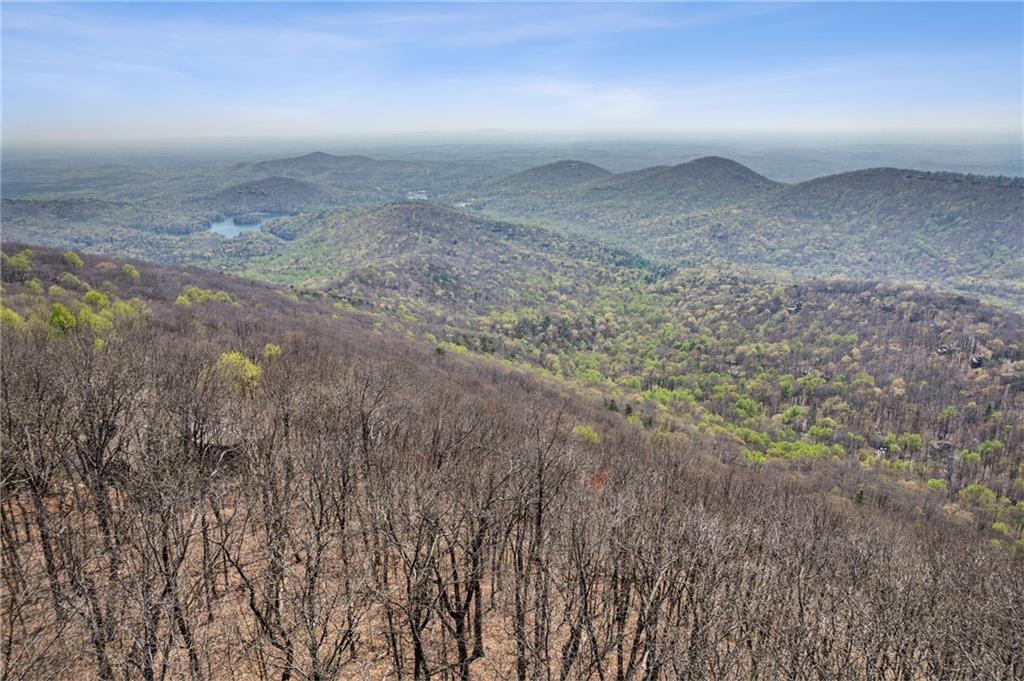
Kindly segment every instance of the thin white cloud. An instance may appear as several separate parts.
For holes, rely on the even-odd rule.
[[[1009,62],[1019,63],[1019,54],[975,49],[968,54],[938,46],[934,54],[904,50],[851,54],[848,48],[800,60],[784,49],[783,58],[762,64],[735,50],[719,51],[700,28],[746,18],[753,14],[795,12],[775,5],[572,5],[538,4],[332,6],[326,5],[276,6],[266,13],[239,3],[208,12],[177,4],[150,13],[108,5],[4,5],[3,56],[5,134],[39,133],[44,123],[54,132],[102,130],[116,135],[119,130],[191,130],[195,134],[273,134],[276,130],[328,134],[352,130],[473,129],[485,126],[518,129],[569,128],[674,129],[715,126],[776,128],[920,120],[994,127],[1019,126],[1021,83],[1007,76]],[[636,59],[624,52],[620,63],[610,46],[643,44],[648,35],[656,49]],[[691,35],[700,48],[682,49]],[[671,49],[671,40],[681,41],[678,54]],[[762,43],[759,54],[771,53]]]

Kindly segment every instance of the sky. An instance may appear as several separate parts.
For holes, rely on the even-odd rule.
[[[2,3],[3,134],[5,143],[338,135],[432,131],[456,133],[489,129],[578,133],[683,134],[711,133],[989,135],[1021,136],[1024,66],[1024,5],[1020,3],[794,3],[567,4],[101,3]]]

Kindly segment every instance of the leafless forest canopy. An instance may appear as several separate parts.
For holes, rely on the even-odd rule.
[[[29,270],[5,261],[2,360],[3,513],[2,673],[3,679],[388,679],[653,680],[660,679],[1014,679],[1024,677],[1024,552],[1012,547],[1022,520],[998,496],[1018,494],[1009,480],[1021,458],[1013,430],[971,465],[959,463],[926,487],[850,456],[775,455],[778,466],[757,461],[755,436],[718,426],[725,413],[697,422],[656,409],[657,400],[630,399],[630,419],[608,394],[536,368],[399,337],[373,316],[345,311],[331,295],[308,296],[206,272],[4,245],[8,261],[24,254]],[[975,376],[977,399],[999,404],[1008,421],[1019,418],[1019,383],[952,363],[945,376]],[[988,354],[1012,359],[1017,318],[989,311]],[[830,395],[759,397],[771,409],[818,408]],[[893,436],[907,466],[924,466],[932,446]],[[880,348],[915,327],[903,317],[877,324]],[[919,371],[962,350],[929,348],[906,358]],[[950,306],[949,299],[903,297],[899,314]],[[970,440],[992,425],[981,406],[955,436]],[[898,404],[867,390],[880,420]],[[830,442],[821,431],[798,442]],[[717,396],[732,410],[735,396]]]

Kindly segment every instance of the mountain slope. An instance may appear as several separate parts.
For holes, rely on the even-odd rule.
[[[285,255],[257,265],[261,271],[279,280],[323,286],[356,298],[380,289],[432,302],[443,300],[465,302],[463,315],[485,304],[511,303],[537,295],[549,300],[570,295],[589,298],[591,289],[609,281],[655,276],[656,269],[639,257],[578,238],[573,238],[541,228],[494,220],[427,202],[404,202],[366,210],[325,213],[291,242]]]
[[[174,206],[161,205],[150,202],[132,202],[110,201],[83,197],[50,199],[3,199],[0,210],[5,238],[21,240],[41,245],[89,248],[99,244],[117,243],[138,238],[146,234],[184,236],[203,229],[208,225],[206,212],[200,207],[190,205]]]
[[[446,162],[411,160],[377,159],[361,155],[335,155],[317,151],[306,155],[239,164],[233,168],[234,176],[240,181],[278,177],[285,177],[313,183],[334,198],[337,205],[356,206],[378,205],[385,202],[402,200],[414,195],[423,195],[431,200],[442,194],[447,197],[462,194],[466,187],[480,182],[481,164],[474,162]]]
[[[878,168],[833,175],[793,185],[774,183],[739,164],[711,156],[671,167],[656,167],[612,176],[571,191],[500,196],[486,202],[485,208],[494,214],[554,220],[596,238],[623,245],[647,256],[685,265],[731,263],[797,277],[829,275],[876,279],[924,281],[980,295],[994,296],[1024,307],[1024,179]]]
[[[890,168],[875,168],[828,176],[790,186],[755,203],[751,208],[768,218],[787,218],[812,222],[841,221],[864,224],[871,222],[893,229],[916,222],[985,231],[1014,240],[1016,246],[1024,236],[1024,179],[915,171]]]
[[[735,162],[717,156],[616,175],[580,161],[561,161],[490,181],[486,164],[386,160],[316,153],[243,165],[196,178],[185,170],[158,194],[136,201],[106,201],[78,195],[3,204],[5,234],[12,238],[140,256],[164,262],[190,261],[237,271],[251,266],[249,256],[273,257],[295,249],[266,233],[245,236],[229,245],[201,238],[211,215],[265,211],[307,214],[273,227],[284,241],[291,241],[326,219],[341,220],[338,209],[375,206],[412,197],[483,208],[485,215],[500,222],[536,222],[632,251],[653,260],[674,265],[742,266],[763,275],[802,279],[819,275],[922,282],[1024,306],[1024,180],[879,168],[834,175],[792,185],[778,184]],[[284,266],[300,282],[306,280],[298,263]],[[314,273],[318,281],[329,279],[333,274],[325,265]],[[327,262],[313,252],[310,261]]]
[[[573,160],[562,160],[525,170],[494,184],[500,192],[548,192],[561,191],[610,177],[614,174],[603,168],[586,162]]]
[[[374,159],[361,155],[353,155],[339,156],[317,151],[301,156],[267,160],[246,164],[240,164],[235,168],[246,168],[273,175],[291,172],[313,174],[337,170],[350,170],[374,164]]]
[[[589,187],[584,200],[595,200],[603,203],[626,202],[646,202],[653,211],[689,211],[739,202],[783,186],[734,161],[719,157],[703,157],[688,162],[668,167],[655,167],[617,175]]]
[[[930,282],[983,295],[993,295],[1024,306],[1024,180],[886,169],[872,169],[822,178],[791,186],[731,208],[685,215],[675,220],[653,220],[618,229],[618,233],[636,236],[636,243],[689,263],[712,257],[761,268],[767,267],[800,276],[827,275]]]
[[[269,177],[233,185],[206,197],[203,202],[208,208],[228,214],[236,214],[254,212],[296,212],[321,206],[330,201],[330,196],[324,189],[314,183],[285,177]]]
[[[946,452],[902,431],[859,460],[833,462],[835,447],[850,436],[837,420],[875,415],[825,395],[840,386],[814,373],[788,378],[787,410],[773,417],[790,444],[766,464],[760,434],[695,407],[691,388],[650,390],[651,398],[586,388],[458,350],[458,345],[397,338],[390,318],[339,310],[328,301],[195,269],[166,268],[42,249],[26,256],[34,279],[4,281],[2,405],[3,530],[5,647],[9,669],[26,678],[129,678],[129,669],[154,678],[399,678],[415,663],[485,681],[515,678],[518,671],[592,681],[605,669],[627,678],[670,669],[672,677],[735,680],[788,678],[869,680],[898,668],[906,678],[1015,678],[1024,644],[1018,609],[1024,581],[1024,552],[1013,548],[1021,518],[987,486],[964,487],[958,511],[941,476]],[[742,319],[772,319],[773,294],[736,279],[706,301]],[[859,376],[841,396],[881,402],[879,412],[899,411],[910,425],[919,419],[902,395]],[[735,404],[753,425],[775,396],[737,394],[723,370],[706,403]],[[753,374],[761,361],[786,356],[784,328],[762,348],[747,344],[730,365]],[[1000,465],[1015,450],[989,445],[954,470],[954,481]],[[873,320],[890,315],[884,289],[839,292],[865,301]],[[909,391],[929,377],[910,371],[920,354],[873,349],[891,353]],[[426,238],[445,234],[419,215],[385,218]],[[529,631],[535,619],[551,642],[517,647],[514,631]],[[826,311],[832,291],[805,291],[808,313]],[[686,347],[660,343],[665,352],[701,352],[712,347],[697,339]],[[547,337],[572,339],[574,330],[550,319]],[[886,669],[865,666],[864,651],[884,651]],[[529,320],[494,319],[514,333],[531,331]],[[756,383],[767,392],[776,376],[762,370]],[[987,417],[977,404],[965,422]],[[666,417],[672,399],[683,407]]]
[[[578,222],[646,218],[671,215],[736,203],[772,191],[781,185],[734,161],[718,157],[703,157],[673,166],[656,166],[636,171],[614,174],[587,164],[577,171],[571,166],[553,164],[525,171],[494,185],[497,191],[481,200],[488,209],[515,215],[569,219]],[[581,162],[559,162],[564,164]]]

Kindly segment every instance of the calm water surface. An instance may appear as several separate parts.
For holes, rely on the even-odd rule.
[[[280,218],[287,217],[287,214],[274,213],[264,213],[253,213],[248,215],[258,217],[258,221],[248,224],[239,224],[235,222],[237,216],[230,216],[211,224],[208,230],[228,238],[232,238],[237,236],[244,232],[258,231],[264,223],[271,220]]]

